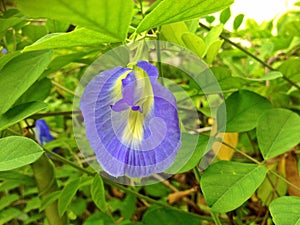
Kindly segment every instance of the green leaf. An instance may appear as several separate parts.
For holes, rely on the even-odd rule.
[[[30,102],[18,105],[12,108],[8,111],[0,116],[0,130],[6,129],[8,127],[22,120],[47,107],[47,104],[43,102],[35,101],[37,102]]]
[[[68,30],[69,24],[70,23],[65,23],[60,21],[48,19],[49,20],[47,20],[45,25],[49,33],[51,33],[66,32]]]
[[[237,30],[240,26],[242,23],[244,18],[244,14],[240,14],[236,16],[234,20],[233,25],[234,30]]]
[[[35,209],[39,209],[41,205],[41,201],[39,197],[33,197],[29,200],[28,201],[24,210],[25,213],[31,212],[30,211]]]
[[[0,202],[0,211],[1,211],[6,207],[10,205],[12,203],[19,199],[19,195],[15,194],[8,194],[10,195],[5,195],[1,197]]]
[[[41,206],[39,208],[40,213],[41,211],[45,210],[45,208],[54,202],[60,197],[61,191],[55,191],[50,193],[44,197],[43,198],[41,202]]]
[[[121,41],[125,40],[132,16],[133,4],[133,0],[89,0],[88,5],[86,1],[78,0],[73,0],[71,5],[68,0],[48,0],[46,5],[44,1],[36,0],[18,0],[18,8],[26,15],[33,17],[45,17],[89,28],[95,30],[112,38]]]
[[[77,61],[83,58],[83,57],[92,53],[96,51],[94,50],[86,51],[88,52],[82,51],[69,54],[65,54],[64,50],[63,53],[64,54],[59,55],[52,60],[47,69],[48,70],[45,70],[41,77],[41,78],[46,77],[50,74],[54,72],[59,70],[70,63],[75,62],[79,62]]]
[[[300,142],[300,117],[295,113],[291,111],[284,109],[272,109],[265,112],[260,118],[258,122],[257,129],[257,138],[259,147],[264,159],[268,159],[279,155],[289,150]]]
[[[161,197],[161,198],[166,196],[172,192],[171,190],[161,183],[154,183],[156,184],[146,185],[144,188],[148,196],[149,195],[155,197]]]
[[[221,12],[220,17],[220,22],[224,24],[229,20],[231,15],[231,11],[229,7],[227,8]]]
[[[254,81],[263,81],[272,80],[283,77],[282,73],[278,71],[272,71],[266,74],[261,77],[257,78],[252,78],[244,77],[240,76],[240,78],[247,80]]]
[[[225,40],[216,40],[215,42],[211,44],[207,50],[206,57],[206,62],[209,64],[211,64],[215,58],[219,51],[224,41]]]
[[[0,33],[5,31],[9,28],[14,26],[23,21],[23,19],[18,17],[12,16],[14,17],[6,18],[1,18],[0,21]]]
[[[0,105],[0,115],[6,112],[26,90],[30,88],[32,84],[36,81],[51,61],[52,51],[38,51],[36,52],[24,53],[16,57],[11,60],[4,66],[0,72],[0,88],[1,92]]]
[[[87,218],[83,224],[84,225],[115,225],[115,224],[111,217],[106,214],[102,212],[96,212]]]
[[[300,199],[299,197],[291,196],[286,196],[276,199],[270,204],[269,208],[275,225],[300,225],[300,213],[299,215],[300,209]]]
[[[72,199],[75,195],[79,187],[80,181],[80,179],[76,179],[72,181],[68,183],[67,183],[62,191],[60,196],[58,200],[58,208],[59,216],[63,216],[72,200]]]
[[[227,121],[225,126],[222,121],[217,119],[218,125],[218,129],[224,128],[226,125],[226,132],[241,132],[248,131],[256,127],[259,117],[267,110],[272,108],[271,103],[265,98],[253,92],[246,90],[242,90],[235,92],[231,95],[225,100]],[[218,110],[217,114],[217,118],[224,118],[223,112]]]
[[[16,218],[22,214],[22,210],[21,212],[19,209],[12,207],[1,211],[0,214],[0,224],[6,224],[11,220]]]
[[[34,83],[17,101],[15,105],[19,105],[19,104],[31,102],[36,101],[42,101],[47,98],[50,94],[50,93],[52,86],[50,79],[46,78],[39,80]]]
[[[296,58],[297,59],[291,59],[284,61],[278,69],[282,74],[290,79],[295,82],[300,82],[300,59]]]
[[[200,161],[201,157],[203,156],[207,149],[207,146],[209,138],[205,136],[202,136],[194,135],[186,133],[182,133],[182,139],[181,137],[182,143],[181,147],[179,150],[175,160],[172,166],[165,171],[167,173],[173,174],[178,173],[182,173],[190,170],[196,166]],[[180,166],[178,171],[178,169],[178,165],[182,166],[181,167],[180,169]],[[190,156],[190,158],[186,157]]]
[[[266,167],[253,164],[240,163],[236,162],[224,161],[220,161],[213,164],[206,169],[203,174],[201,180],[200,184],[205,198],[207,203],[213,211],[220,212],[227,212],[235,209],[244,203],[255,191],[263,181],[265,177],[267,171]]]
[[[28,138],[16,136],[12,136],[0,139],[0,171],[5,171],[10,170],[24,166],[30,164],[34,162],[39,158],[40,158],[43,153],[42,149],[37,143],[32,140]]]
[[[160,208],[149,209],[144,215],[142,221],[143,221],[143,225],[160,225],[165,224],[180,225],[184,224],[195,225],[199,225],[199,218],[193,216],[176,210],[171,210],[173,209],[158,207]]]
[[[131,194],[127,194],[120,208],[120,210],[122,217],[126,219],[130,219],[132,216],[136,208],[136,198],[135,196]]]
[[[161,28],[161,34],[165,40],[184,46],[184,44],[181,38],[182,34],[187,32],[189,31],[185,23],[183,22],[177,22],[179,23],[175,23],[164,25]]]
[[[207,50],[211,44],[212,44],[217,40],[219,40],[219,36],[220,36],[223,30],[223,24],[220,24],[214,27],[210,30],[205,38],[205,42],[207,46]]]
[[[248,82],[241,78],[232,76],[231,71],[227,69],[229,68],[223,67],[217,67],[215,66],[210,68],[213,73],[218,81],[219,84],[221,88],[221,90],[229,90],[235,88],[239,89],[240,87]]]
[[[203,39],[195,34],[190,32],[186,33],[184,33],[181,37],[183,42],[186,47],[195,53],[200,57],[202,58],[204,55],[206,47],[206,45]]]
[[[28,37],[29,38],[31,42],[33,42],[37,40],[47,34],[47,30],[46,30],[45,26],[41,25],[34,25],[30,24],[25,26],[22,28],[22,33],[23,35]]]
[[[106,206],[105,193],[104,185],[102,179],[99,175],[96,175],[94,178],[93,182],[91,186],[91,195],[92,199],[96,205],[101,211],[106,212],[107,210]]]
[[[188,0],[177,1],[171,0],[164,0],[154,8],[152,12],[150,13],[142,20],[137,29],[138,34],[139,33],[161,25],[166,24],[182,21],[189,20],[205,16],[211,13],[216,12],[220,10],[229,6],[234,1],[232,0],[217,1],[211,0],[196,0],[192,1]]]
[[[11,60],[21,54],[21,52],[19,51],[14,51],[16,52],[9,53],[1,56],[0,59],[0,72],[4,66],[5,65]]]
[[[79,46],[95,46],[108,42],[119,42],[120,40],[112,38],[106,34],[99,33],[95,31],[89,29],[83,28],[78,28],[71,32],[67,33],[55,33],[49,34],[40,39],[31,45],[24,48],[24,51],[31,51],[48,49],[63,48],[67,48]]]
[[[0,172],[0,180],[12,181],[16,181],[21,185],[35,186],[36,184],[34,178],[31,176],[16,172],[17,171],[2,171],[4,172]]]

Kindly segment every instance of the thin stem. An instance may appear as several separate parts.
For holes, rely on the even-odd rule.
[[[220,37],[221,38],[232,45],[252,58],[258,62],[265,67],[272,71],[276,71],[276,69],[272,67],[272,66],[265,62],[261,59],[256,56],[252,53],[238,44],[232,41],[228,38],[225,36],[221,34]],[[281,77],[293,86],[300,90],[300,86],[296,83],[289,79],[287,76],[284,75]],[[199,21],[199,25],[210,32],[211,28],[209,28],[209,27],[200,22]]]
[[[60,162],[68,164],[74,168],[90,176],[94,176],[98,173],[90,171],[72,162],[57,154],[53,152],[52,151],[45,148],[43,148],[45,152],[54,158],[58,161],[60,161]]]
[[[222,224],[217,214],[218,213],[211,212],[210,213],[215,224],[216,225],[222,225]]]
[[[143,6],[143,0],[137,0],[139,1],[140,9],[142,16],[144,19]]]
[[[286,183],[299,191],[300,191],[300,187],[297,186],[289,181],[285,178],[275,172],[271,170],[268,170],[277,177],[282,180]]]
[[[247,158],[255,163],[259,165],[263,164],[257,160],[256,159],[252,157],[240,150],[234,147],[227,143],[222,141],[223,140],[216,140],[219,142],[235,151]]]
[[[195,177],[198,183],[200,184],[201,176],[199,171],[197,167],[194,167],[193,170]]]
[[[157,32],[156,50],[157,54],[157,59],[158,67],[159,75],[161,79],[160,79],[163,86],[164,86],[164,80],[162,68],[161,58],[160,43],[159,32]]]
[[[82,112],[78,111],[61,111],[59,112],[53,112],[41,113],[37,113],[29,117],[29,118],[36,119],[42,118],[44,117],[57,116],[64,115],[62,116],[74,114],[79,114]]]
[[[60,84],[52,80],[51,83],[58,88],[61,89],[66,92],[72,95],[79,97],[79,96],[76,95],[75,92],[72,91]]]

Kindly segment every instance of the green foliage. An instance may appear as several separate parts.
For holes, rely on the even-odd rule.
[[[300,118],[297,114],[285,109],[272,109],[265,112],[259,119],[257,127],[257,137],[259,146],[264,159],[272,158],[281,154],[287,151],[296,145],[300,142]]]
[[[168,224],[179,225],[187,223],[191,225],[195,225],[199,224],[199,219],[196,217],[191,216],[186,214],[182,212],[180,212],[166,208],[155,208],[148,210],[148,212],[144,215],[143,220],[143,224],[146,225],[153,225]]]
[[[262,113],[272,107],[271,103],[265,98],[253,92],[246,90],[239,90],[241,91],[235,92],[226,99],[225,103],[226,107],[227,123],[225,124],[218,124],[218,127],[226,126],[226,132],[239,132],[248,131],[256,127],[258,120]],[[220,117],[222,116],[220,111],[218,115]]]
[[[201,185],[203,193],[207,203],[213,211],[220,212],[227,212],[237,208],[247,200],[255,191],[263,181],[265,177],[267,170],[264,166],[261,166],[253,164],[240,163],[234,162],[220,161],[211,165],[204,173],[201,180]]]
[[[168,24],[181,21],[188,20],[201,17],[206,15],[220,10],[230,5],[234,1],[230,0],[226,0],[217,2],[211,0],[207,1],[203,0],[196,0],[192,2],[187,0],[179,1],[165,0],[161,2],[142,20],[137,29],[138,34],[139,33],[164,24]]]
[[[78,179],[68,182],[62,191],[60,196],[58,200],[58,211],[60,216],[62,216],[65,212],[67,209],[67,208],[71,202],[72,199],[75,195],[78,189],[80,181],[81,180]]]
[[[114,40],[117,39],[121,41],[125,39],[131,18],[133,6],[132,0],[113,0],[109,1],[101,0],[102,1],[96,0],[89,1],[89,4],[80,0],[76,0],[69,4],[69,2],[58,0],[51,0],[46,3],[36,0],[32,0],[28,1],[18,1],[18,5],[21,11],[26,15],[37,18],[40,17],[45,17],[85,27],[95,30],[104,35],[110,37]]]
[[[272,202],[270,206],[270,211],[273,218],[275,224],[278,225],[284,225],[293,224],[298,225],[300,220],[299,209],[300,211],[300,199],[299,197],[291,196],[287,196],[276,199]]]
[[[10,170],[24,166],[29,164],[37,160],[43,153],[43,152],[40,146],[32,140],[29,139],[24,137],[14,136],[10,136],[12,137],[8,137],[0,139],[0,144],[1,148],[0,155],[0,171],[5,171]]]
[[[0,224],[34,224],[65,225],[69,224],[100,225],[213,224],[255,224],[273,221],[277,225],[299,224],[300,196],[299,166],[300,120],[300,50],[299,10],[288,11],[277,20],[267,21],[259,24],[253,19],[244,20],[245,14],[233,16],[230,7],[234,0],[217,1],[209,0],[188,1],[158,0],[151,5],[147,1],[117,0],[68,1],[64,0],[17,0],[16,4],[12,1],[3,1],[0,7],[0,203]],[[174,175],[169,179],[152,185],[126,187],[100,177],[88,163],[91,158],[83,159],[74,138],[72,123],[72,116],[83,119],[76,110],[71,116],[75,90],[83,74],[97,58],[120,44],[134,43],[138,40],[165,40],[186,48],[203,60],[218,82],[223,94],[210,87],[210,80],[204,75],[197,78],[208,92],[207,96],[191,78],[163,63],[160,68],[164,76],[182,88],[195,105],[185,105],[178,100],[177,106],[188,112],[194,107],[199,117],[198,121],[190,122],[189,128],[182,133],[182,145],[173,164],[166,172]],[[45,119],[55,139],[41,147],[33,130],[36,119]],[[126,50],[124,55],[118,55],[121,65],[125,67],[130,59]],[[203,171],[201,160],[206,160],[208,167]],[[228,31],[228,21],[233,21],[232,31]],[[220,97],[226,101],[219,106]],[[224,140],[220,131],[226,131]],[[161,181],[160,175],[152,178]],[[220,12],[219,17],[210,13]],[[163,57],[169,53],[161,52]],[[192,70],[194,65],[187,65]]]
[[[91,186],[91,196],[96,205],[101,211],[105,212],[107,211],[105,197],[105,191],[103,182],[101,177],[97,175],[94,178],[93,182]]]
[[[0,87],[2,94],[7,98],[0,98],[0,106],[1,104],[0,112],[1,114],[5,113],[17,100],[27,90],[31,87],[41,74],[46,68],[50,62],[52,54],[52,51],[42,51],[40,52],[24,53],[16,57],[10,61],[2,68],[1,73]],[[26,76],[26,79],[21,79]],[[9,93],[15,93],[12,95]]]

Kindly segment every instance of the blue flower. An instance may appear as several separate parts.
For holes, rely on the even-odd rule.
[[[97,159],[104,171],[115,177],[123,176],[127,175],[131,177],[145,177],[155,173],[161,173],[171,166],[181,145],[181,136],[177,110],[176,101],[172,93],[158,82],[158,69],[147,61],[139,61],[131,68],[116,67],[112,69],[104,71],[93,78],[86,87],[80,101],[80,108],[82,112],[86,129],[86,135],[91,147],[94,151]]]
[[[3,48],[1,51],[2,54],[7,54],[7,52],[8,52],[6,48]]]
[[[35,130],[37,141],[38,141],[40,145],[44,145],[44,144],[53,140],[53,136],[51,135],[49,127],[46,122],[45,120],[39,119],[41,120],[37,120],[35,124]]]

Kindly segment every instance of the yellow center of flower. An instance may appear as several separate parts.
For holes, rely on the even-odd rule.
[[[122,138],[122,142],[130,146],[137,147],[143,139],[144,135],[144,121],[146,116],[150,113],[153,106],[154,100],[153,92],[151,82],[147,74],[140,68],[134,65],[133,69],[135,76],[136,86],[135,84],[134,93],[136,101],[134,105],[140,107],[141,111],[136,111],[129,108],[127,112],[128,118],[128,122],[124,130]],[[121,90],[122,80],[126,77],[128,73],[121,75],[116,84],[115,90]]]

